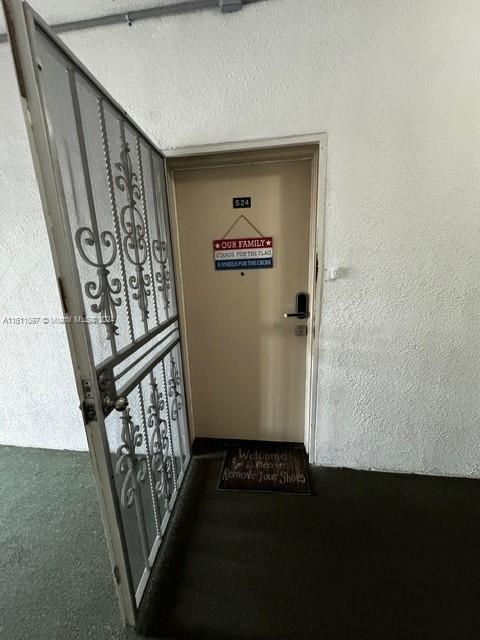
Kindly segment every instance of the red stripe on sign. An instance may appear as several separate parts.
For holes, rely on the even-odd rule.
[[[213,240],[213,246],[214,250],[254,249],[263,248],[273,248],[273,237],[258,237],[256,238],[247,238],[221,239]]]

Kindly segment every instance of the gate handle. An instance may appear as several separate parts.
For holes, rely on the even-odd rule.
[[[123,396],[117,396],[114,379],[113,370],[109,368],[104,368],[98,375],[98,384],[103,396],[102,403],[105,412],[111,409],[115,409],[118,411],[124,411],[128,405],[128,399]]]
[[[106,396],[103,401],[104,407],[109,408],[113,408],[119,411],[123,411],[127,408],[128,404],[128,399],[123,396],[119,396],[115,399],[112,399]]]
[[[305,319],[309,317],[309,307],[308,303],[310,298],[306,292],[298,292],[296,296],[296,312],[292,313],[284,313],[284,318],[292,318]]]

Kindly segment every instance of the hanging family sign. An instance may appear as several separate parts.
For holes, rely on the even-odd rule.
[[[239,270],[273,268],[273,237],[263,237],[251,238],[226,238],[213,240],[214,263],[216,270]]]

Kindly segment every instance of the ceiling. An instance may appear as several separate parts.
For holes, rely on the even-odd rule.
[[[48,23],[55,24],[80,20],[97,17],[114,13],[120,13],[147,8],[179,4],[183,0],[30,0],[29,3]],[[3,12],[0,11],[0,33],[5,33],[5,26]]]

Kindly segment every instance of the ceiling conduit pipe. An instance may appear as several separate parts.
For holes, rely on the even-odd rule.
[[[218,8],[224,13],[228,13],[240,10],[242,6],[267,1],[265,0],[183,0],[179,2],[161,6],[118,13],[108,14],[102,16],[50,25],[54,32],[61,33],[97,27],[101,26],[126,23],[131,26],[136,22],[149,19],[186,13],[190,13],[208,9]],[[0,43],[6,42],[8,38],[6,32],[0,35]]]

